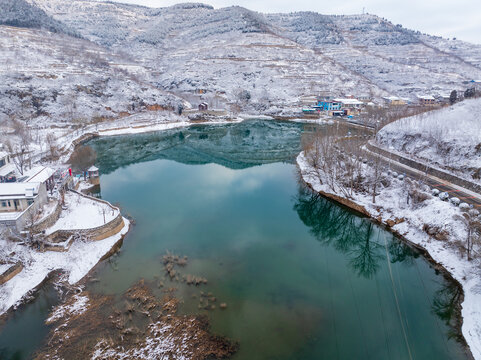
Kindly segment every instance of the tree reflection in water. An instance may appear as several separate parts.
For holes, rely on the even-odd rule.
[[[390,263],[402,263],[408,266],[413,265],[415,260],[421,254],[394,236],[386,243],[383,239],[379,239],[379,232],[374,232],[374,225],[371,221],[355,216],[348,211],[300,184],[294,207],[300,218],[318,241],[325,245],[331,245],[337,250],[347,255],[350,265],[359,277],[372,278],[379,268],[379,263],[386,260],[386,245]]]
[[[448,337],[464,343],[464,339],[461,334],[456,328],[456,320],[461,318],[460,310],[460,306],[459,306],[462,294],[460,286],[452,281],[447,281],[442,284],[441,289],[437,290],[435,293],[431,309],[449,328]]]
[[[384,244],[373,238],[373,223],[364,219],[354,216],[349,212],[330,201],[323,198],[318,194],[301,185],[299,189],[294,208],[305,225],[309,227],[310,231],[317,240],[323,244],[332,246],[337,250],[347,255],[350,265],[359,277],[371,278],[376,273],[379,268],[379,262],[386,259]]]
[[[309,227],[311,233],[321,244],[331,246],[347,256],[349,264],[357,275],[366,278],[372,278],[380,268],[381,261],[386,261],[386,253],[391,263],[401,263],[405,266],[416,266],[416,259],[420,256],[419,252],[393,235],[389,241],[379,236],[380,232],[374,231],[374,225],[371,221],[356,216],[333,202],[326,199],[317,193],[300,184],[297,196],[295,200],[294,208],[305,225]],[[456,320],[461,318],[459,304],[462,293],[460,286],[452,281],[443,281],[440,289],[435,292],[431,307],[433,312],[448,326],[448,337],[464,343],[462,335],[455,325]]]

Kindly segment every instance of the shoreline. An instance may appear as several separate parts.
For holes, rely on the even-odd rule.
[[[87,129],[70,142],[66,147],[68,150],[66,154],[64,153],[56,163],[63,163],[62,158],[69,157],[76,147],[94,138],[100,137],[130,135],[153,132],[199,125],[219,125],[242,122],[247,119],[239,117],[233,120],[205,121],[193,122],[189,121],[179,122],[152,123],[148,125],[137,127],[128,126],[130,127],[104,129],[100,131],[92,132]],[[4,323],[15,312],[18,307],[28,304],[31,300],[36,298],[38,291],[44,284],[50,280],[55,272],[68,273],[64,268],[51,268],[40,280],[40,276],[32,281],[33,285],[27,286],[20,292],[11,296],[13,298],[5,299],[3,307],[0,307],[0,325]],[[106,239],[99,241],[103,243],[111,241],[119,237],[110,247],[99,256],[95,264],[84,270],[82,277],[73,281],[67,280],[71,285],[76,284],[81,284],[98,265],[102,261],[113,255],[122,246],[124,238],[130,230],[131,224],[129,220],[123,217],[125,225],[119,232]],[[17,289],[13,289],[11,285],[22,280],[22,276],[26,269],[24,270],[2,286],[8,285],[12,293]],[[2,301],[0,300],[0,306]]]
[[[454,328],[460,340],[466,348],[469,358],[474,359],[481,359],[481,350],[479,346],[475,346],[479,343],[481,335],[475,328],[471,329],[467,323],[467,313],[466,294],[470,295],[466,288],[466,283],[465,279],[459,277],[454,271],[450,271],[449,267],[454,270],[453,266],[458,264],[446,264],[442,259],[434,257],[437,252],[434,248],[430,251],[422,242],[410,237],[408,232],[402,233],[400,229],[395,229],[396,224],[392,226],[387,222],[388,218],[385,219],[381,216],[376,216],[362,205],[354,200],[347,199],[339,195],[324,191],[319,189],[308,179],[309,175],[305,173],[307,164],[303,164],[300,159],[303,154],[301,151],[296,160],[296,164],[302,181],[310,190],[331,201],[354,212],[359,216],[369,218],[369,220],[386,230],[390,232],[409,246],[419,251],[426,261],[433,265],[434,269],[442,273],[444,278],[455,285],[460,289],[461,293],[456,305],[455,313]],[[469,319],[476,324],[481,322],[481,314],[478,313],[478,319]],[[477,335],[477,339],[472,338]],[[409,226],[414,227],[414,225]]]
[[[130,230],[131,225],[129,219],[123,218],[124,222],[124,227],[117,233],[103,240],[89,242],[84,246],[79,245],[79,249],[75,249],[71,249],[67,252],[58,253],[54,252],[36,253],[38,265],[33,267],[27,268],[3,285],[6,289],[3,291],[2,306],[0,309],[0,323],[2,323],[19,307],[29,302],[32,296],[35,298],[40,288],[52,277],[52,273],[58,272],[63,276],[67,276],[66,281],[71,285],[79,284],[86,279],[92,270],[102,261],[109,257],[117,251],[123,242],[124,238]],[[88,257],[91,261],[76,263],[70,262],[69,255]],[[45,264],[46,260],[51,261],[55,265]],[[74,252],[77,250],[80,252],[75,254],[70,254],[70,251]],[[23,284],[23,287],[19,290],[19,284]],[[53,259],[46,259],[49,255]]]
[[[462,291],[459,300],[456,305],[454,327],[472,359],[478,358],[473,355],[472,348],[463,331],[465,316],[462,315],[463,305],[465,301],[465,289],[461,281],[457,279],[455,274],[448,270],[447,265],[443,265],[442,261],[435,259],[428,249],[415,241],[411,240],[399,231],[395,229],[379,216],[377,217],[362,205],[341,196],[320,190],[315,189],[313,185],[305,178],[298,160],[295,161],[300,172],[301,178],[304,184],[313,191],[334,202],[353,211],[358,215],[363,217],[367,217],[376,224],[393,234],[407,244],[419,251],[426,260],[433,265],[436,270],[440,271],[447,280],[455,284]],[[161,131],[198,125],[220,125],[243,122],[250,119],[261,118],[263,117],[250,116],[229,121],[177,122],[147,125],[140,128],[129,127],[103,130],[96,133],[86,132],[77,137],[70,145],[70,153],[78,146],[96,137],[101,137],[131,135]],[[80,284],[84,283],[101,262],[114,254],[122,246],[124,238],[130,230],[131,225],[129,221],[124,218],[126,225],[119,233],[112,236],[122,235],[99,260],[77,281],[72,284]],[[8,310],[0,314],[0,324],[3,324],[13,313],[17,306],[23,306],[28,304],[33,299],[30,297],[24,302],[21,300],[8,308]],[[40,288],[52,278],[55,271],[65,271],[62,269],[54,269],[38,284],[32,289],[25,293],[24,295],[32,293],[33,298],[35,299]],[[294,121],[291,119],[285,119],[282,121]],[[274,117],[269,119],[277,120]],[[128,230],[124,232],[126,226]]]

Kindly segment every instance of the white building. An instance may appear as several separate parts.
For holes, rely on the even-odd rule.
[[[13,227],[20,231],[24,229],[29,220],[29,216],[35,214],[43,205],[47,203],[47,195],[46,186],[44,183],[36,182],[27,182],[23,183],[0,183],[0,226],[6,226]]]
[[[55,185],[54,180],[54,175],[55,171],[50,168],[42,166],[36,166],[27,171],[25,171],[23,177],[18,181],[32,183],[39,182],[46,185],[46,191],[52,191]]]
[[[388,97],[383,97],[384,101],[389,105],[396,106],[406,105],[407,103],[406,99],[395,96],[390,96]]]
[[[420,96],[418,95],[417,97],[420,105],[427,106],[434,106],[436,102],[435,98],[431,95],[424,95]]]
[[[41,166],[37,166],[23,173],[22,177],[12,178],[18,182],[4,182],[0,183],[0,226],[7,226],[15,228],[20,231],[24,229],[34,215],[47,203],[48,199],[47,191],[52,191],[54,187],[54,170]],[[7,180],[12,179],[11,175],[15,170],[13,166],[9,161],[9,156],[2,152],[1,157],[3,166],[0,169],[2,174],[8,174],[1,179]]]

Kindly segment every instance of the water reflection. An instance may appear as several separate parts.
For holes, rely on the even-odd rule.
[[[317,240],[323,244],[332,246],[342,253],[347,255],[350,265],[357,275],[367,278],[371,278],[379,268],[379,261],[385,260],[384,245],[372,239],[374,225],[369,221],[354,216],[349,212],[330,201],[323,198],[318,194],[303,186],[300,186],[294,208],[305,225],[309,227],[310,231]]]
[[[440,289],[435,292],[434,298],[432,304],[432,310],[449,328],[448,337],[464,343],[464,339],[456,328],[455,320],[461,317],[459,304],[461,299],[462,293],[461,287],[452,282],[443,282]]]
[[[89,143],[98,153],[97,163],[102,164],[102,173],[107,174],[120,167],[124,167],[130,164],[160,159],[167,159],[186,164],[202,164],[215,163],[233,169],[244,169],[252,166],[282,161],[293,161],[301,149],[301,142],[302,124],[274,121],[259,121],[255,120],[219,126],[209,125],[197,125],[186,128],[169,130],[155,133],[141,134],[134,136],[121,136],[95,139]]]
[[[374,225],[371,221],[354,216],[349,212],[315,192],[300,184],[295,200],[294,209],[305,225],[309,227],[311,233],[321,244],[330,246],[347,256],[349,265],[357,276],[369,279],[374,277],[380,269],[382,264],[388,259],[391,264],[400,263],[406,267],[414,267],[419,274],[419,269],[415,259],[420,258],[420,252],[411,247],[393,235],[383,233],[380,239],[380,231],[374,232]],[[437,284],[438,288],[434,293],[431,303],[432,312],[447,326],[447,337],[464,344],[465,341],[456,325],[456,321],[461,318],[459,305],[462,294],[460,286],[452,281],[443,281]],[[427,294],[428,290],[420,276],[423,289]]]

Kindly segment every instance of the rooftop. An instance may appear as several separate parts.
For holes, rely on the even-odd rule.
[[[23,198],[32,198],[38,194],[40,183],[29,182],[31,183],[0,183],[0,200],[5,200]]]
[[[5,176],[15,171],[15,166],[13,164],[9,163],[0,168],[0,176]]]
[[[419,95],[417,96],[419,99],[428,100],[435,100],[435,99],[432,95],[420,96]]]
[[[348,98],[337,98],[339,99],[334,99],[334,101],[340,102],[347,105],[363,105],[364,103],[356,99]]]
[[[23,181],[31,183],[34,182],[38,182],[42,183],[44,182],[52,176],[55,172],[53,169],[46,167],[40,166],[36,166],[25,172],[24,176],[28,177]]]

